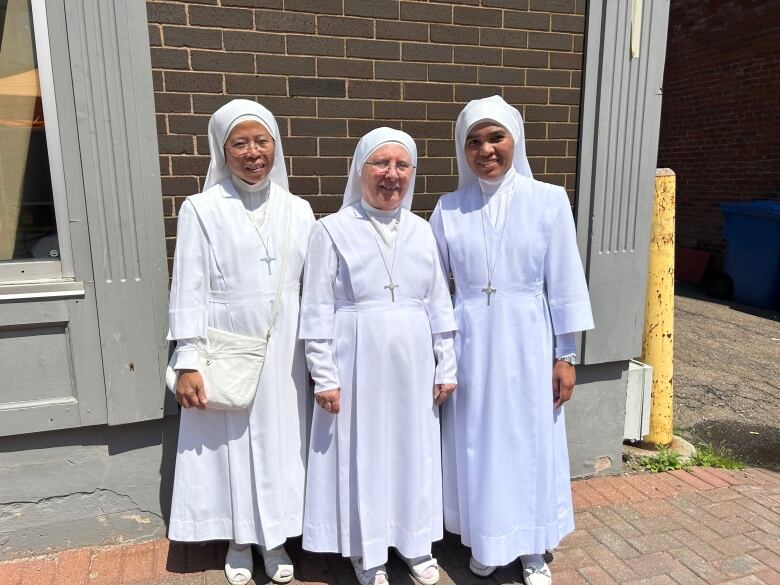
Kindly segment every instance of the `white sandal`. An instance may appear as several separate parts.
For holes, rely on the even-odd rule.
[[[389,585],[389,579],[384,565],[364,570],[362,568],[362,557],[349,557],[360,585]]]
[[[410,559],[400,555],[409,568],[412,576],[416,581],[422,585],[434,585],[439,581],[440,575],[437,560],[430,555],[427,555]],[[430,569],[434,569],[427,578],[425,574]]]
[[[294,567],[291,560],[284,547],[284,545],[280,545],[272,549],[267,549],[261,545],[257,545],[263,559],[266,575],[273,581],[277,583],[288,583],[293,580],[294,574]]]
[[[542,555],[536,554],[534,555],[522,555],[520,559],[523,566],[523,581],[525,585],[552,585],[552,576],[549,568]]]
[[[248,584],[252,576],[253,565],[252,548],[249,544],[242,549],[234,548],[235,543],[231,541],[226,556],[224,569],[227,580],[232,585],[243,585]]]
[[[483,578],[488,577],[494,573],[497,567],[495,566],[485,565],[476,560],[472,555],[469,562],[469,567],[472,573],[478,576]]]

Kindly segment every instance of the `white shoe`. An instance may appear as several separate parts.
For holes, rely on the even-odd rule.
[[[399,555],[409,567],[412,576],[416,581],[422,585],[434,585],[439,581],[440,575],[437,560],[430,555],[427,555],[411,559],[405,557],[399,553]]]
[[[362,567],[362,557],[350,557],[355,573],[360,585],[389,585],[389,581],[386,570],[384,565],[364,570]]]
[[[541,554],[536,554],[532,555],[523,555],[520,557],[523,567],[523,582],[527,585],[552,585],[552,577],[550,569]]]
[[[480,577],[488,577],[494,573],[497,567],[495,566],[485,565],[476,560],[472,555],[469,562],[469,567],[472,573]]]
[[[231,540],[227,553],[225,563],[225,572],[228,582],[232,585],[245,585],[250,581],[252,574],[253,566],[252,547],[248,545],[241,549],[234,548],[236,544]]]
[[[273,581],[277,583],[289,583],[294,578],[294,567],[290,558],[283,545],[271,549],[267,549],[261,545],[257,545],[263,559],[266,575]]]

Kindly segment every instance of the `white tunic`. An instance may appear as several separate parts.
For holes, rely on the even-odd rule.
[[[515,178],[517,174],[514,168],[510,167],[507,172],[498,179],[492,181],[478,178],[479,187],[485,204],[484,208],[487,218],[498,233],[503,229],[514,193]],[[574,356],[576,349],[575,345],[576,341],[574,332],[559,334],[555,333],[555,357]]]
[[[301,533],[308,424],[311,408],[302,344],[296,341],[299,305],[299,286],[307,242],[314,218],[309,205],[272,182],[267,203],[264,207],[263,236],[275,261],[271,263],[272,275],[268,276],[267,265],[260,260],[267,255],[251,218],[229,178],[202,193],[187,198],[179,213],[176,254],[170,304],[170,338],[181,340],[206,336],[207,326],[262,338],[268,329],[284,247],[287,201],[291,202],[291,237],[287,267],[275,325],[254,404],[245,411],[182,409],[169,533],[171,540],[192,541],[226,539],[274,547]],[[183,355],[177,366],[185,368]]]
[[[507,226],[500,246],[500,233],[481,210],[486,204],[477,183],[441,198],[430,221],[446,268],[452,271],[456,284],[455,315],[459,327],[456,335],[459,387],[442,410],[445,528],[459,534],[479,563],[503,566],[522,554],[540,553],[557,545],[573,528],[568,459],[563,409],[554,409],[552,391],[553,336],[592,328],[593,322],[568,199],[563,189],[515,174],[511,201],[506,207]],[[488,266],[485,255],[496,260],[491,284],[496,291],[487,305]]]
[[[381,241],[358,202],[318,222],[312,233],[307,260],[299,337],[309,340],[332,339],[340,396],[340,413],[334,416],[317,407],[314,412],[309,456],[303,546],[308,550],[363,557],[363,567],[374,567],[385,563],[390,545],[409,558],[429,554],[432,541],[443,537],[442,519],[439,409],[433,403],[434,376],[442,383],[454,383],[454,351],[437,365],[432,347],[432,333],[454,331],[455,325],[447,284],[439,260],[436,245],[428,224],[403,208],[396,237],[396,259],[392,274],[397,285],[394,303],[385,285],[390,282],[379,252],[382,245],[390,267],[393,251]],[[316,367],[311,374],[317,379]]]

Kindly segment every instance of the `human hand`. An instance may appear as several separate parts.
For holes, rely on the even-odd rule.
[[[185,408],[196,407],[202,410],[206,408],[208,401],[205,391],[203,379],[200,373],[196,370],[188,370],[184,369],[179,371],[179,375],[176,387],[176,398],[178,403]]]
[[[318,405],[327,412],[333,414],[338,414],[340,410],[340,388],[334,388],[336,389],[327,390],[315,393],[315,399]]]
[[[555,409],[561,406],[566,402],[571,399],[576,380],[575,366],[564,361],[559,360],[555,360],[553,368],[552,384],[554,404]]]
[[[435,405],[441,405],[457,387],[457,384],[435,384],[434,389],[433,396]]]

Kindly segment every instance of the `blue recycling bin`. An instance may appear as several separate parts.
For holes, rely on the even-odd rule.
[[[723,235],[727,243],[725,261],[725,270],[733,282],[734,300],[744,304],[767,308],[780,308],[780,201],[768,200],[757,201],[719,204],[724,216]]]

